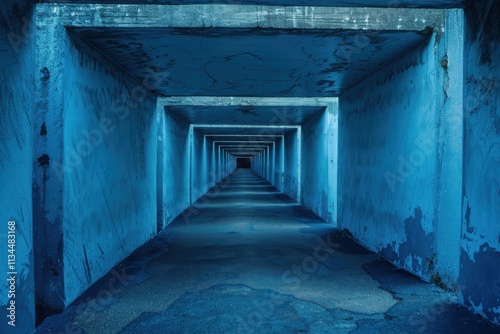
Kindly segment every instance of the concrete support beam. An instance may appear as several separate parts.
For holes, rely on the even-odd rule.
[[[337,98],[312,97],[314,98],[293,97],[289,98],[285,97],[243,97],[197,96],[175,96],[171,97],[158,97],[158,104],[162,106],[263,106],[261,107],[270,106],[322,106],[327,107]]]
[[[156,110],[157,132],[157,173],[156,177],[157,185],[157,232],[160,232],[166,225],[166,219],[164,218],[166,214],[166,209],[164,203],[165,201],[163,187],[164,189],[164,153],[165,149],[164,145],[165,141],[165,116],[164,109],[157,106]]]
[[[225,27],[230,28],[265,28],[288,29],[315,29],[421,31],[430,27],[441,30],[443,24],[444,10],[436,9],[394,8],[367,8],[295,6],[230,5],[226,4],[201,4],[176,6],[168,5],[124,5],[102,4],[40,4],[37,9],[42,16],[58,16],[64,26],[81,27],[168,27],[191,28]]]
[[[337,226],[338,212],[338,121],[339,117],[338,112],[338,103],[330,103],[326,110],[327,134],[328,168],[328,214],[329,212],[328,222]]]
[[[445,74],[442,78],[444,95],[440,111],[438,125],[438,156],[439,170],[437,174],[436,215],[436,259],[439,266],[439,272],[440,278],[444,284],[456,290],[460,267],[459,263],[460,253],[461,225],[457,223],[462,220],[463,164],[464,122],[464,38],[464,19],[463,10],[448,10],[446,20],[446,31],[443,42],[439,44],[441,63]]]
[[[35,277],[35,299],[37,324],[48,316],[62,311],[66,305],[66,296],[64,284],[63,263],[63,207],[64,199],[63,192],[64,178],[67,177],[60,165],[63,160],[63,148],[64,80],[65,62],[60,60],[65,58],[65,53],[68,42],[64,27],[60,23],[57,17],[46,17],[42,20],[37,20],[36,26],[37,30],[35,67],[37,75],[36,80],[36,104],[34,120],[33,175],[33,238],[35,265],[34,271]]]

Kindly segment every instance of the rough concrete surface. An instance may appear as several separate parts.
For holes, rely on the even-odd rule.
[[[138,250],[88,291],[61,315],[50,318],[38,329],[37,333],[59,332],[65,327],[81,333],[284,333],[399,333],[406,331],[412,333],[470,333],[472,329],[484,333],[492,333],[497,329],[485,320],[467,311],[455,303],[455,296],[398,269],[352,241],[347,233],[335,229],[278,191],[270,184],[248,169],[238,169],[217,186],[218,195],[208,203],[196,203],[199,213],[186,220],[180,217],[149,243]]]

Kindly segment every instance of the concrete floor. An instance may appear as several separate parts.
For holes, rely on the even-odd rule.
[[[49,318],[37,329],[38,333],[257,333],[500,333],[500,329],[455,303],[456,297],[397,268],[353,242],[345,232],[336,230],[279,192],[267,182],[250,171],[240,169],[213,191],[219,193],[208,202],[195,205],[189,214],[180,217],[158,236],[139,249],[93,286],[62,314]]]

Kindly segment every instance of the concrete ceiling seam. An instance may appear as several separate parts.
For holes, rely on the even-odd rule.
[[[464,5],[464,0],[399,0],[395,1],[381,0],[290,0],[233,0],[232,4],[262,5],[287,6],[298,6],[303,5],[319,7],[389,7],[412,8],[449,8],[460,7]],[[46,0],[43,2],[52,3],[83,3],[106,4],[143,4],[146,2],[149,4],[177,5],[223,3],[228,1],[214,0]]]
[[[180,97],[179,96],[166,98],[162,97],[157,98],[158,109],[164,108],[166,112],[189,123],[221,124],[226,121],[232,125],[253,123],[260,126],[265,125],[302,125],[317,114],[323,112],[328,109],[334,110],[334,106],[339,100],[335,97],[304,98],[290,97],[286,98],[276,97],[220,97],[198,96]]]
[[[443,27],[445,9],[397,8],[349,7],[282,6],[236,5],[227,4],[164,5],[103,4],[37,4],[37,10],[40,17],[57,15],[64,27],[141,27],[150,28],[155,27],[200,28],[216,27],[239,28],[309,29],[370,30],[386,30],[423,31],[429,27],[439,30]]]
[[[194,128],[243,128],[266,129],[297,129],[301,127],[297,125],[265,125],[245,124],[191,124],[190,126]]]
[[[278,107],[294,105],[295,106],[321,106],[326,107],[330,104],[339,100],[335,97],[242,97],[220,96],[172,96],[170,97],[159,97],[157,100],[158,105],[163,107],[168,106],[265,106]]]

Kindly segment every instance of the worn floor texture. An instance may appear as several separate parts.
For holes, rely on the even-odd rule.
[[[90,289],[62,314],[49,318],[38,328],[37,333],[120,333],[124,334],[153,333],[500,333],[500,329],[457,304],[456,297],[397,268],[353,242],[346,233],[334,229],[307,210],[295,203],[253,172],[240,169],[212,190],[212,195],[180,217],[154,239],[136,251]]]

